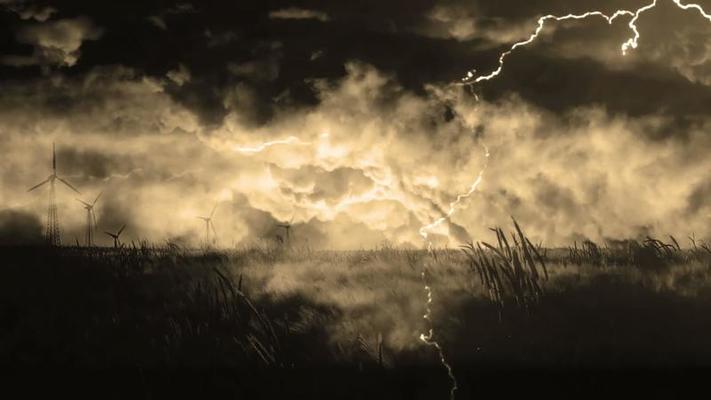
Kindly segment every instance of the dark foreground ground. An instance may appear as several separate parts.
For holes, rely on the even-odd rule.
[[[147,399],[190,398],[275,399],[449,399],[448,381],[440,376],[442,372],[434,368],[401,369],[394,371],[377,371],[363,372],[354,370],[314,368],[307,369],[248,372],[241,370],[140,370],[112,369],[99,371],[91,369],[12,371],[3,376],[6,393],[22,394],[20,398],[56,398]],[[576,370],[552,369],[486,369],[466,369],[459,371],[460,389],[455,393],[456,399],[508,398],[533,396],[547,398],[704,398],[708,390],[708,369],[677,369],[669,370],[636,368],[619,370],[595,369]]]
[[[550,251],[526,264],[510,266],[519,278],[507,278],[504,264],[487,264],[502,271],[486,284],[476,266],[485,252],[472,258],[459,251],[434,253],[387,249],[365,252],[339,253],[274,249],[246,250],[227,253],[165,249],[3,248],[0,272],[0,363],[5,390],[21,389],[23,399],[42,395],[116,399],[192,398],[279,399],[285,398],[332,399],[448,399],[451,383],[434,350],[417,339],[427,328],[421,270],[433,291],[432,318],[435,334],[458,381],[457,398],[480,398],[484,396],[613,397],[651,395],[677,398],[708,390],[711,368],[711,254],[702,249],[659,252],[641,246],[624,250],[600,249]]]

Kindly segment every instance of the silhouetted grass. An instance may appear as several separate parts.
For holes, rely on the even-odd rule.
[[[390,248],[344,252],[280,247],[249,248],[226,251],[188,249],[173,245],[154,246],[144,242],[117,248],[53,248],[9,247],[1,249],[0,286],[0,365],[13,370],[78,368],[85,373],[120,369],[132,398],[177,388],[211,387],[214,395],[242,398],[282,398],[296,393],[311,398],[434,398],[448,394],[448,380],[435,354],[416,339],[423,330],[424,301],[419,273],[426,263],[433,294],[433,324],[461,382],[460,395],[516,392],[502,381],[477,382],[476,378],[494,370],[552,368],[564,377],[571,366],[591,369],[711,366],[711,267],[711,252],[707,244],[694,238],[686,249],[675,238],[576,244],[564,251],[535,246],[515,220],[511,234],[494,227],[495,242],[471,243],[460,251],[441,249],[431,252]]]
[[[486,289],[490,299],[502,309],[510,298],[518,305],[527,309],[537,302],[543,292],[541,283],[549,278],[545,262],[539,251],[523,233],[518,223],[514,220],[515,232],[510,235],[512,245],[501,228],[490,229],[496,234],[497,246],[485,242],[473,243],[462,246],[462,250],[467,257],[472,270],[476,272],[482,284]]]
[[[683,249],[675,237],[669,236],[669,242],[647,236],[643,241],[631,240],[617,241],[611,244],[599,245],[589,240],[584,241],[580,245],[576,242],[568,250],[568,256],[563,261],[570,264],[577,265],[610,266],[630,266],[652,271],[659,271],[677,264],[693,262],[708,262],[711,251],[707,244],[692,239],[693,248]]]

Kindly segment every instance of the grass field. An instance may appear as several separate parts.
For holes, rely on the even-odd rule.
[[[448,398],[451,383],[435,349],[418,338],[431,327],[458,381],[457,398],[542,392],[554,395],[613,391],[612,383],[623,383],[631,394],[688,388],[711,364],[711,250],[701,242],[682,247],[675,239],[615,242],[604,247],[588,242],[565,249],[546,249],[527,240],[520,230],[508,235],[497,229],[489,241],[461,249],[421,251],[384,248],[368,251],[332,252],[282,247],[219,251],[174,248],[128,247],[120,249],[4,247],[0,281],[0,364],[20,381],[37,376],[51,376],[56,388],[89,393],[98,386],[108,398],[160,398],[174,395],[223,396],[230,398]],[[431,323],[422,318],[426,311],[425,283],[432,289]]]

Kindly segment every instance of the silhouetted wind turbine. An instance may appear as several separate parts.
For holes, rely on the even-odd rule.
[[[210,229],[213,233],[213,243],[216,242],[216,233],[214,225],[212,218],[216,210],[217,206],[216,204],[212,210],[208,217],[201,216],[195,217],[202,220],[205,222],[205,243],[208,247],[210,243],[209,238]]]
[[[80,192],[64,179],[57,175],[55,145],[53,142],[52,153],[52,174],[45,180],[29,189],[28,193],[48,183],[50,184],[49,199],[46,230],[45,235],[48,245],[57,246],[61,245],[61,237],[59,220],[56,203],[55,188],[55,181],[58,180],[65,185],[78,194],[80,194]]]
[[[94,209],[95,204],[101,196],[103,192],[100,192],[96,198],[91,204],[84,201],[80,199],[75,199],[83,204],[85,209],[87,210],[87,225],[85,235],[85,239],[87,247],[90,247],[94,245],[94,230],[97,225],[96,220]]]
[[[116,234],[105,231],[104,233],[112,237],[114,241],[114,248],[118,248],[120,245],[120,239],[119,241],[120,236],[124,229],[125,229],[126,225],[124,224],[119,230]]]
[[[293,216],[290,221],[286,223],[278,224],[276,225],[279,227],[284,229],[285,231],[285,243],[288,243],[290,240],[290,231],[292,227],[293,220]]]

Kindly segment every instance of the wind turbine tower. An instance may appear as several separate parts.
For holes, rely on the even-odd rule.
[[[47,216],[47,224],[45,234],[46,241],[51,246],[61,246],[61,233],[59,219],[56,202],[55,181],[58,180],[72,190],[78,194],[80,194],[80,192],[64,179],[57,175],[56,160],[56,154],[55,145],[53,142],[52,173],[47,179],[29,189],[28,193],[48,183],[50,184],[48,209]]]
[[[216,232],[212,218],[218,205],[215,205],[209,215],[209,217],[199,216],[196,218],[203,220],[205,223],[205,247],[209,247],[211,243],[210,240],[210,231],[212,230],[213,233],[212,238],[213,245],[217,240],[217,236]]]
[[[290,242],[290,233],[292,226],[293,220],[293,216],[290,221],[285,223],[279,224],[276,225],[280,228],[282,228],[285,230],[285,234],[284,243],[289,244]]]
[[[113,233],[106,231],[104,233],[113,238],[114,248],[118,248],[122,247],[122,245],[120,241],[120,236],[121,234],[124,230],[126,226],[125,224],[115,233]]]
[[[102,193],[100,192],[96,199],[91,203],[87,203],[80,199],[76,199],[85,206],[84,207],[87,211],[87,225],[85,235],[85,241],[87,247],[92,247],[94,244],[94,230],[97,225],[94,207],[99,198],[101,197]]]

